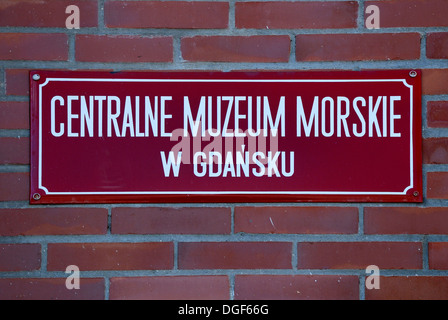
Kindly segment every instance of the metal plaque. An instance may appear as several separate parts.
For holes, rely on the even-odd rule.
[[[303,201],[336,202],[422,202],[421,123],[421,72],[414,70],[303,72],[105,72],[48,71],[30,71],[31,95],[31,203],[203,202],[288,202]]]

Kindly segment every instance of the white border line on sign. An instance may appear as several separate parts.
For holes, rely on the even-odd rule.
[[[413,162],[413,103],[413,86],[408,84],[405,79],[277,79],[279,80],[271,79],[199,79],[116,79],[100,78],[96,79],[76,78],[47,78],[45,82],[39,85],[39,137],[38,141],[39,145],[38,152],[38,188],[45,191],[47,195],[171,195],[247,195],[251,194],[258,195],[275,195],[279,194],[288,195],[406,195],[407,191],[414,187]],[[52,192],[42,185],[42,88],[52,81],[57,81],[78,82],[82,81],[89,82],[185,82],[249,82],[270,83],[268,82],[289,83],[312,82],[318,83],[333,82],[337,83],[346,82],[401,82],[410,89],[410,185],[401,192],[376,192],[324,191],[124,191],[102,192]]]

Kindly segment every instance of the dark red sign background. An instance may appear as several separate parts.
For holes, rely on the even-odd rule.
[[[278,202],[291,201],[422,202],[421,129],[421,76],[419,71],[397,70],[393,71],[332,72],[240,72],[220,73],[197,72],[129,73],[34,71],[30,73],[31,91],[31,203],[176,202]],[[186,111],[185,98],[194,121],[200,111],[200,104],[204,103],[205,128],[218,129],[217,104],[221,100],[221,128],[225,124],[230,135],[237,127],[247,136],[249,104],[251,98],[253,128],[257,128],[257,115],[260,115],[260,127],[267,123],[268,137],[264,137],[262,131],[254,137],[201,137],[202,123],[198,125],[198,135],[194,136]],[[182,162],[176,177],[173,170],[164,172],[162,151],[167,159],[170,152],[176,157],[182,148]],[[198,151],[209,157],[211,152],[222,157],[222,163],[208,164],[207,159],[197,155],[197,167],[193,163]],[[145,97],[151,102],[153,121],[145,120]],[[246,151],[250,163],[237,174],[238,161],[245,161]],[[273,162],[268,171],[268,164],[260,165],[268,156],[269,151]],[[298,117],[299,104],[297,96],[301,99],[303,118]],[[276,119],[278,123],[277,137],[271,136]],[[258,152],[259,165],[253,161],[254,152]],[[187,123],[188,138],[183,135]],[[162,96],[166,106],[162,112]],[[116,104],[117,98],[120,102],[119,113]],[[310,125],[307,137],[305,125]],[[313,109],[316,114],[312,125]],[[295,158],[291,164],[291,152]]]

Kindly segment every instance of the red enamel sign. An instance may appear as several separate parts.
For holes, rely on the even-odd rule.
[[[34,71],[30,72],[31,94],[31,139],[32,145],[30,202],[34,204],[44,203],[173,202],[286,202],[299,201],[422,202],[421,127],[421,75],[419,71],[397,70],[393,71],[329,72],[188,72],[137,72],[129,73]]]

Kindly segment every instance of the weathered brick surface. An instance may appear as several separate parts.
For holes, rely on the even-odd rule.
[[[76,208],[34,208],[12,209],[0,209],[0,236],[47,235],[75,235],[98,234],[106,234],[108,215],[106,209],[98,208]]]
[[[427,194],[428,198],[441,199],[448,199],[448,172],[428,172],[427,177]]]
[[[110,299],[113,300],[204,300],[220,300],[229,299],[229,281],[227,276],[157,276],[155,277],[132,277],[112,278],[110,286]]]
[[[448,69],[423,69],[422,84],[422,93],[425,95],[439,95],[448,94]]]
[[[227,242],[223,243],[211,242],[196,243],[179,243],[179,268],[184,269],[291,269],[291,243],[275,242]]]
[[[64,61],[68,61],[68,38],[66,34],[57,34],[53,33],[49,34],[41,33],[0,33],[0,60],[19,60]]]
[[[311,1],[297,2],[275,1],[269,1],[265,2],[236,2],[235,19],[237,28],[258,29],[316,29],[339,28],[352,28],[356,27],[358,4],[354,1],[331,1],[321,2]]]
[[[229,234],[231,225],[231,212],[229,208],[143,208],[121,207],[113,209],[112,218],[112,233],[123,234]]]
[[[81,278],[80,281],[82,285],[79,290],[68,290],[65,285],[66,278],[5,278],[0,280],[0,298],[3,300],[103,300],[105,297],[104,292],[105,286],[105,282],[104,278]]]
[[[427,0],[423,1],[419,0],[388,0],[386,1],[366,1],[364,6],[375,5],[380,9],[381,19],[380,27],[384,28],[397,27],[448,27],[448,21],[444,18],[448,13],[448,6],[445,0]]]
[[[239,207],[235,209],[235,232],[255,233],[292,234],[298,233],[313,234],[349,234],[357,233],[358,227],[358,210],[353,207]]]
[[[437,59],[448,59],[448,32],[440,32],[438,33],[431,33],[427,35],[426,44],[427,44],[426,51],[428,58]]]
[[[442,276],[386,276],[380,278],[380,290],[366,290],[366,299],[369,300],[446,300],[448,297],[448,277]]]
[[[0,129],[29,129],[29,103],[25,102],[4,101],[0,101]]]
[[[183,38],[181,44],[182,57],[188,61],[194,61],[231,62],[286,62],[289,60],[290,44],[290,38],[287,36],[196,36]]]
[[[29,70],[23,69],[7,69],[5,72],[5,79],[6,93],[7,95],[22,96],[29,95]]]
[[[7,0],[2,0],[0,7],[0,27],[33,27],[37,28],[44,27],[50,28],[51,27],[65,28],[68,14],[65,14],[67,7],[71,5],[77,5],[82,16],[80,27],[98,27],[98,4],[96,0],[30,0],[25,1]]]
[[[147,62],[172,62],[172,39],[169,37],[161,37],[121,36],[85,35],[78,35],[76,39],[77,48],[76,55],[76,60],[83,62]]]
[[[429,243],[429,268],[432,269],[444,270],[448,270],[448,243],[446,242],[431,242],[433,243]]]
[[[29,196],[29,173],[23,172],[0,172],[0,201],[27,201]]]
[[[29,271],[36,270],[40,269],[41,263],[41,248],[40,244],[0,244],[0,271]]]
[[[447,209],[443,207],[427,207],[429,208],[414,207],[410,208],[406,207],[370,207],[364,209],[364,232],[367,234],[445,234],[448,227],[448,222],[446,218]]]
[[[448,101],[429,101],[427,104],[427,123],[428,127],[437,128],[448,128]]]
[[[29,142],[29,138],[27,137],[11,138],[13,137],[0,137],[0,164],[30,164],[30,159],[29,161],[30,156],[29,149],[30,149]]]
[[[229,6],[228,2],[200,1],[148,1],[142,2],[116,1],[107,1],[105,4],[105,17],[106,25],[110,28],[156,28],[189,29],[223,29],[228,27],[228,18]]]
[[[423,159],[424,163],[433,164],[448,164],[448,138],[428,138],[423,141]]]
[[[235,278],[235,299],[244,300],[316,300],[320,299],[337,300],[354,300],[358,299],[359,291],[358,277],[354,276],[324,275],[237,275]]]
[[[375,265],[382,269],[418,269],[422,268],[422,247],[420,243],[400,242],[313,242],[309,243],[298,243],[298,268],[305,269],[365,269],[370,265]]]
[[[142,1],[114,0],[0,0],[0,299],[94,299],[192,299],[345,299],[448,299],[448,204],[448,50],[448,0],[347,0],[227,1],[194,0]],[[156,203],[105,203],[30,205],[31,149],[29,72],[33,70],[172,71],[198,70],[205,71],[245,71],[411,69],[422,68],[422,141],[423,203],[263,203]],[[380,290],[367,290],[362,282],[367,277],[364,270],[369,264],[380,267]],[[65,286],[67,265],[78,265],[81,273],[81,290],[68,290]],[[66,30],[67,5],[77,5],[80,10],[80,30]],[[369,30],[364,23],[369,14],[361,12],[371,5],[379,6],[380,30]],[[83,174],[85,163],[80,163],[79,176]]]

